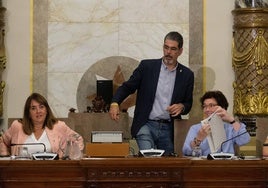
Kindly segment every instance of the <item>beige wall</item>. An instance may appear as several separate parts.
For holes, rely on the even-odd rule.
[[[7,8],[6,17],[6,42],[5,40],[8,61],[6,70],[4,72],[3,80],[5,80],[6,84],[4,100],[4,117],[5,121],[2,125],[6,128],[6,119],[9,117],[21,117],[24,103],[26,98],[31,93],[31,50],[30,42],[31,30],[30,26],[31,19],[30,10],[31,4],[31,0],[3,0],[3,6]],[[205,34],[204,38],[205,42],[205,65],[208,69],[206,78],[207,78],[205,87],[209,89],[219,89],[223,91],[230,100],[230,106],[232,106],[232,95],[233,91],[232,86],[232,82],[234,77],[231,65],[231,54],[232,20],[231,10],[233,10],[234,5],[233,1],[213,0],[205,0],[205,15],[206,19],[204,20],[205,28]]]
[[[232,38],[232,32],[233,18],[231,12],[234,8],[234,1],[212,0],[205,0],[206,4],[205,5],[206,9],[205,14],[205,33],[204,42],[206,47],[204,51],[205,53],[205,66],[209,67],[206,76],[206,89],[215,89],[220,90],[224,92],[228,98],[230,106],[228,111],[232,112],[233,100],[233,90],[232,83],[234,79],[234,73],[232,69],[232,56],[231,52]]]
[[[29,95],[30,91],[30,83],[31,71],[30,64],[31,59],[30,58],[31,54],[30,53],[30,0],[4,0],[2,2],[4,7],[7,9],[5,17],[6,17],[6,30],[5,41],[7,60],[7,64],[6,69],[3,74],[3,79],[6,83],[4,94],[4,121],[3,125],[6,126],[8,117],[21,117],[25,100],[25,98]]]

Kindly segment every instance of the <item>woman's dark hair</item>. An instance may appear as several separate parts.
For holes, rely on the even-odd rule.
[[[229,104],[226,98],[222,92],[217,90],[215,91],[207,91],[200,99],[201,105],[203,105],[205,100],[208,99],[214,98],[217,102],[217,104],[226,110],[227,110]]]
[[[165,36],[164,41],[165,43],[166,39],[177,41],[176,42],[178,43],[178,47],[179,49],[183,47],[183,38],[181,34],[175,31],[172,31],[170,32]]]
[[[53,114],[51,109],[47,101],[43,96],[38,93],[32,93],[27,99],[25,103],[24,110],[23,118],[21,121],[21,122],[23,125],[23,131],[28,135],[32,134],[34,131],[34,126],[32,120],[30,116],[30,112],[31,104],[32,100],[34,100],[42,105],[44,105],[47,111],[47,113],[44,124],[43,123],[43,128],[46,127],[47,127],[50,129],[52,129],[54,124],[58,121]]]

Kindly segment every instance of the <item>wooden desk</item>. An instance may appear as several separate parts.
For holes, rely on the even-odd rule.
[[[176,188],[180,187],[191,188],[231,187],[246,188],[263,188],[268,186],[268,160],[223,160],[219,161],[197,160],[192,160],[184,158],[130,158],[92,158],[85,160],[75,161],[30,161],[0,160],[0,187],[3,188],[30,188],[28,187],[41,188],[47,187],[56,188],[76,187],[101,188],[120,188],[124,187],[133,188],[143,188],[147,187],[158,188]]]

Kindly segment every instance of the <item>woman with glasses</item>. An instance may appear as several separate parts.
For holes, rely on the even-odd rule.
[[[218,152],[233,153],[234,155],[235,151],[234,146],[237,145],[239,146],[247,144],[250,140],[250,136],[247,132],[245,124],[236,120],[233,115],[229,114],[227,111],[228,106],[228,102],[224,94],[220,91],[207,91],[200,99],[200,100],[204,115],[204,118],[208,118],[210,116],[214,113],[218,115],[222,119],[224,123],[224,129],[226,134],[226,138],[227,142],[222,145]],[[207,137],[211,133],[211,129],[210,125],[206,123],[205,124],[199,123],[194,125],[190,128],[185,140],[183,148],[183,154],[186,156],[190,156],[194,155],[196,148],[199,148],[199,152],[201,152],[201,155],[206,156],[211,153]]]

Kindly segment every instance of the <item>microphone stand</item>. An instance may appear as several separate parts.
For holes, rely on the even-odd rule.
[[[44,147],[44,151],[42,152],[40,152],[32,153],[32,156],[34,160],[53,160],[58,158],[58,155],[55,153],[50,153],[46,152],[46,147],[44,143],[26,143],[22,144],[12,143],[11,146],[27,145],[42,145]]]
[[[249,132],[246,131],[233,137],[229,139],[228,139],[221,143],[220,151],[222,152],[219,153],[212,153],[207,155],[207,159],[210,160],[216,160],[227,159],[231,159],[235,156],[234,155],[233,153],[225,153],[221,151],[223,151],[223,145],[229,141],[230,141],[238,137],[247,133]]]
[[[26,143],[22,144],[12,143],[11,146],[15,146],[26,145],[42,145],[44,148],[44,152],[46,152],[46,147],[44,143]]]

